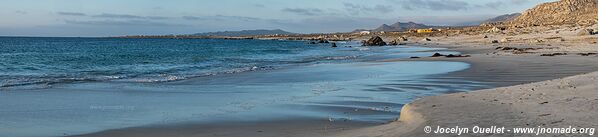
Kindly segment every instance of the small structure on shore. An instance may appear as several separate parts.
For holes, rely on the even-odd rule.
[[[428,29],[417,29],[416,32],[419,33],[430,33],[434,31],[434,29],[430,28]]]
[[[362,31],[358,33],[361,35],[369,35],[372,33],[369,31]]]

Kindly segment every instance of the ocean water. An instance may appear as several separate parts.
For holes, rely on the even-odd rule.
[[[259,40],[179,39],[131,39],[109,38],[19,38],[5,37],[0,39],[0,136],[58,136],[82,134],[121,128],[154,125],[165,125],[185,123],[240,122],[253,122],[300,119],[351,122],[384,122],[397,118],[403,105],[419,97],[472,90],[487,85],[457,77],[451,77],[445,74],[469,68],[469,64],[460,62],[428,61],[412,61],[384,62],[380,60],[418,56],[429,56],[436,52],[456,54],[445,49],[404,46],[388,47],[361,47],[357,42],[338,42],[339,48],[332,48],[327,44],[310,45],[303,41]]]
[[[43,88],[52,84],[97,81],[150,82],[158,82],[173,81],[190,78],[221,74],[278,68],[283,66],[301,63],[309,63],[330,60],[339,60],[356,58],[360,50],[347,50],[340,52],[331,49],[327,46],[306,46],[303,42],[289,41],[239,40],[193,39],[129,39],[107,38],[17,38],[5,37],[0,39],[0,87],[9,87],[28,86],[32,88]]]

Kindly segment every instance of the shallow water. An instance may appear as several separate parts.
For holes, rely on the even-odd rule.
[[[365,56],[377,54],[367,48],[330,48],[329,44],[308,45],[301,41],[246,40],[194,39],[131,39],[109,38],[36,38],[0,37],[0,89],[13,88],[45,88],[54,84],[85,82],[110,81],[131,82],[163,82],[180,80],[197,77],[259,70],[276,69],[290,65],[354,59],[360,56]]]
[[[308,51],[314,55],[303,55],[308,53],[301,52],[280,58],[284,60],[300,60],[293,63],[276,63],[268,64],[273,69],[257,70],[240,73],[230,73],[163,82],[133,82],[117,80],[105,80],[49,84],[44,88],[11,88],[0,91],[0,136],[56,136],[80,134],[119,128],[165,124],[256,121],[303,119],[326,119],[334,121],[384,122],[397,118],[402,105],[420,97],[453,92],[466,91],[486,85],[456,77],[449,77],[443,74],[467,69],[470,65],[466,63],[437,61],[431,62],[415,61],[393,62],[375,62],[375,60],[393,58],[407,58],[411,56],[428,56],[441,49],[434,49],[414,47],[360,47],[354,43],[342,43],[340,48],[332,49],[326,46],[320,46]],[[313,46],[297,42],[298,47],[314,48]],[[326,57],[353,57],[330,60]],[[254,55],[267,59],[274,55]],[[37,73],[53,72],[49,69]],[[166,73],[170,75],[179,75],[183,73]],[[87,64],[95,65],[93,61]],[[11,77],[3,73],[4,77]],[[192,69],[188,72],[197,72]]]

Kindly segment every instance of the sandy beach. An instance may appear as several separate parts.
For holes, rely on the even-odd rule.
[[[537,136],[560,137],[595,136],[598,120],[598,0],[398,0],[276,1],[266,0],[244,1],[113,1],[91,0],[82,1],[50,0],[46,1],[6,1],[0,7],[0,84],[0,137],[283,137],[486,137]]]
[[[146,127],[112,130],[82,136],[231,136],[261,137],[290,136],[388,137],[401,136],[455,136],[451,134],[428,134],[424,132],[424,126],[441,127],[471,127],[475,126],[486,127],[497,126],[509,128],[522,127],[535,127],[539,126],[548,127],[596,127],[596,121],[591,118],[597,111],[592,104],[597,103],[598,97],[594,93],[598,88],[592,84],[597,82],[598,73],[592,73],[598,69],[597,55],[584,56],[579,54],[598,52],[598,48],[593,46],[596,36],[578,37],[571,33],[562,33],[558,36],[571,40],[555,42],[537,43],[529,42],[529,39],[545,39],[555,35],[547,34],[510,36],[504,35],[493,35],[486,40],[483,35],[462,35],[451,37],[431,37],[432,41],[411,41],[408,45],[414,45],[446,48],[472,56],[463,58],[425,57],[413,59],[399,59],[383,60],[379,62],[422,61],[453,61],[466,62],[472,65],[469,69],[448,74],[453,77],[459,77],[488,83],[501,88],[487,89],[421,98],[403,107],[397,121],[379,125],[353,125],[339,122],[323,121],[314,123],[279,121],[264,123],[252,123],[230,126],[207,126],[195,125],[168,127]],[[519,51],[509,50],[503,50],[497,47],[524,47],[535,48],[524,53],[513,53]],[[518,40],[495,44],[487,42],[492,39],[498,39],[505,37]],[[465,134],[465,136],[513,136],[516,134]],[[552,53],[568,53],[561,56],[541,56]],[[562,134],[546,134],[545,136],[562,136]],[[144,134],[149,132],[153,134]]]
[[[543,39],[554,37],[554,33],[512,36],[498,35],[494,38],[508,37],[520,40],[501,44],[489,44],[486,39],[479,39],[484,35],[468,36],[461,36],[446,38],[437,38],[440,42],[429,42],[428,45],[447,47],[473,55],[471,58],[461,58],[455,59],[473,63],[472,69],[455,73],[453,74],[457,76],[469,77],[483,81],[492,82],[505,87],[421,98],[403,107],[399,120],[390,124],[340,133],[338,136],[354,136],[361,137],[378,136],[382,137],[401,136],[455,136],[458,134],[437,134],[424,132],[425,126],[438,127],[487,127],[496,126],[509,128],[524,127],[559,127],[596,128],[596,121],[592,117],[597,114],[595,106],[598,97],[595,93],[598,89],[594,83],[598,82],[598,66],[594,65],[597,57],[594,55],[586,56],[579,53],[594,53],[598,50],[594,43],[597,37],[588,37],[576,36],[572,33],[560,34],[560,38],[573,39],[570,43],[565,41],[540,43],[528,42],[528,39]],[[545,48],[527,53],[515,53],[508,51],[495,50],[501,46],[509,46],[537,48]],[[522,134],[507,133],[503,134],[466,134],[463,136],[528,136],[536,134]],[[587,136],[594,133],[588,132],[584,134],[541,134],[541,136]],[[541,54],[568,53],[563,56],[541,56]]]

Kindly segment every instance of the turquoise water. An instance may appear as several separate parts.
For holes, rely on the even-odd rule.
[[[327,120],[349,122],[385,122],[398,117],[402,105],[420,97],[455,92],[466,91],[484,86],[485,84],[443,74],[468,69],[470,64],[459,62],[426,61],[376,62],[388,58],[408,58],[412,56],[429,56],[441,49],[414,47],[362,47],[353,42],[339,42],[339,48],[331,48],[327,45],[308,45],[302,41],[175,39],[99,39],[77,38],[0,38],[2,63],[0,75],[3,85],[0,95],[0,136],[57,136],[81,134],[121,128],[154,125],[165,125],[186,123],[239,122],[251,122],[300,119],[311,120]]]
[[[307,45],[300,41],[239,40],[199,39],[129,39],[107,38],[26,38],[0,37],[0,87],[7,88],[21,87],[38,88],[44,88],[54,84],[84,82],[109,81],[140,82],[160,82],[173,81],[197,77],[259,70],[274,69],[289,65],[306,63],[323,62],[334,60],[354,59],[360,56],[366,56],[374,51],[363,51],[357,48],[344,48],[332,49],[328,46],[318,45]]]

